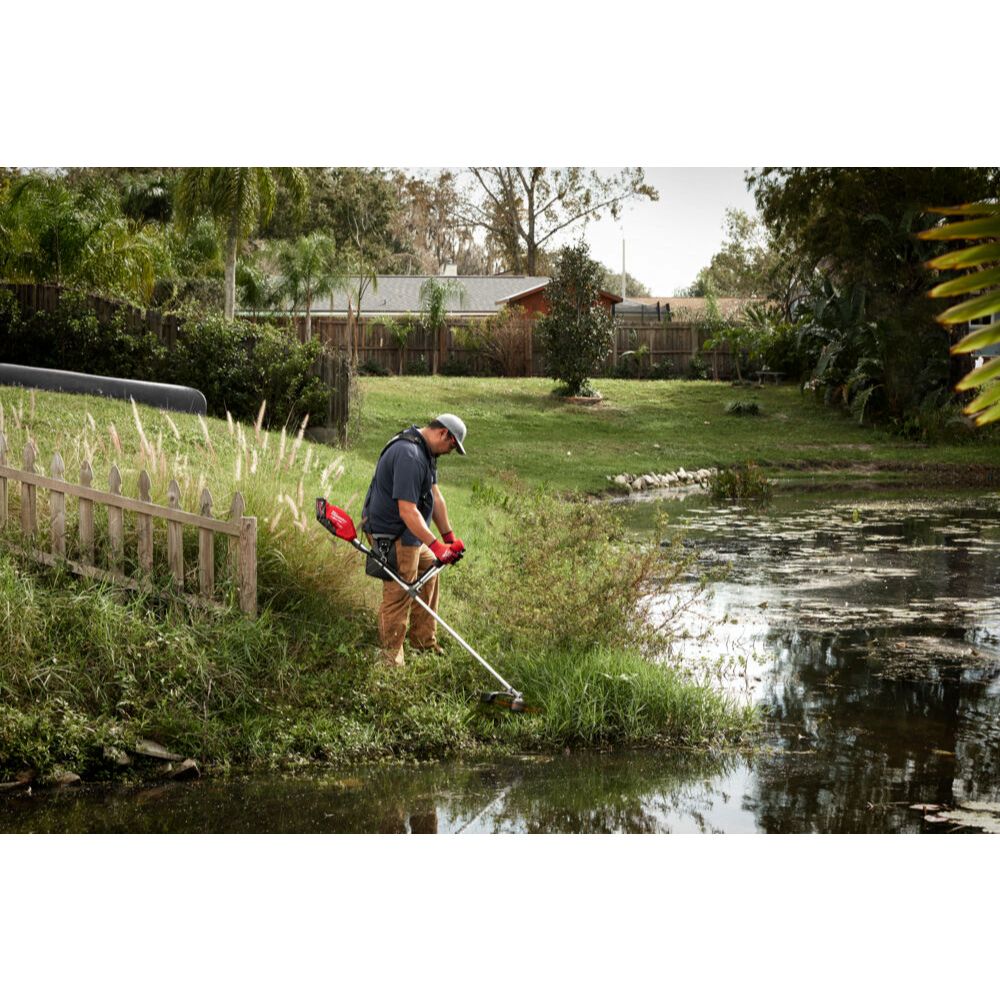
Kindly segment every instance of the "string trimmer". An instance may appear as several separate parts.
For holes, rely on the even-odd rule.
[[[477,652],[421,598],[419,591],[428,581],[438,575],[444,568],[444,564],[438,561],[416,580],[411,583],[404,581],[396,574],[377,548],[370,548],[359,541],[353,520],[345,511],[327,502],[326,498],[316,498],[316,519],[336,537],[349,543],[368,558],[374,558],[391,579],[404,589],[410,597],[426,611],[480,664],[503,686],[503,690],[484,693],[480,699],[485,703],[506,708],[516,712],[533,711],[525,703],[522,694],[514,688]]]

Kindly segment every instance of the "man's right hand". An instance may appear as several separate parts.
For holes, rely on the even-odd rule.
[[[460,559],[464,550],[464,546],[460,541],[453,545],[447,545],[436,539],[428,546],[436,559],[444,565],[452,564]]]

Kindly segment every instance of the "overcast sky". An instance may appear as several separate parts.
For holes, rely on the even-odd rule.
[[[751,213],[755,211],[754,201],[744,185],[744,168],[666,168],[646,167],[646,178],[660,193],[658,202],[645,201],[628,203],[617,222],[608,217],[587,226],[586,238],[591,248],[591,255],[615,271],[620,271],[624,236],[626,270],[649,288],[653,295],[673,295],[676,289],[690,284],[722,244],[725,208],[741,208]]]

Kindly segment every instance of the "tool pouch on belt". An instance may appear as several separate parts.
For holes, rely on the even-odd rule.
[[[374,553],[378,553],[393,572],[399,575],[396,553],[395,537],[387,535],[370,535],[372,552],[366,558],[365,572],[369,576],[379,579],[390,581],[393,580]]]

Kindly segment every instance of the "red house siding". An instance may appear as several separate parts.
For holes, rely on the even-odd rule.
[[[531,314],[538,313],[544,315],[549,315],[550,307],[545,287],[528,292],[516,297],[512,297],[507,300],[508,305],[521,307]],[[602,291],[599,296],[600,302],[610,314],[613,304],[622,301],[620,297]]]

